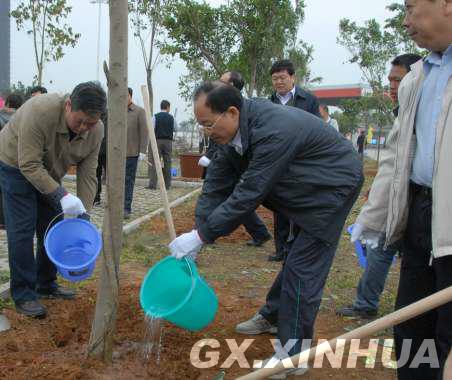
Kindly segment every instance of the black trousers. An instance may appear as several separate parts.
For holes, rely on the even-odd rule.
[[[29,181],[24,177],[20,170],[0,162],[0,183],[1,183],[8,244],[8,252],[10,271],[10,287],[11,295],[15,303],[19,303],[37,299],[36,290],[56,288],[56,279],[57,269],[47,256],[44,245],[45,232],[51,222],[55,223],[62,219],[62,215],[55,217],[62,212],[59,204],[55,205],[48,203]],[[37,243],[36,256],[34,252],[34,237],[36,233]]]
[[[289,245],[287,241],[289,237],[290,233],[290,220],[282,214],[274,212],[273,216],[274,222],[274,239],[275,243],[276,255],[281,256],[287,255],[289,249]]]
[[[163,160],[163,166],[162,170],[166,189],[169,189],[171,186],[171,166],[172,148],[173,140],[158,139],[157,142],[158,147],[159,155]],[[157,174],[155,168],[154,161],[150,144],[149,143],[148,155],[149,161],[153,166],[148,168],[149,178],[149,188],[157,188]]]
[[[452,256],[433,259],[430,266],[432,246],[432,199],[429,190],[411,183],[410,190],[411,199],[407,226],[402,247],[402,258],[400,278],[396,304],[397,310],[452,285]],[[404,365],[405,360],[401,360],[402,367],[398,369],[398,380],[416,380],[443,379],[444,364],[452,345],[452,302],[422,315],[393,327],[397,360],[404,359],[403,346],[405,340],[405,351],[411,338],[411,347],[407,363]],[[416,368],[410,368],[411,364],[415,365],[418,360],[413,361],[426,339],[433,340],[438,354],[439,368],[434,368],[428,363],[421,364]]]
[[[314,334],[314,324],[320,305],[324,286],[333,261],[342,228],[349,212],[359,194],[360,184],[344,202],[342,209],[338,211],[333,222],[337,227],[336,241],[328,243],[301,230],[298,226],[294,225],[293,230],[294,240],[288,243],[289,250],[284,260],[282,268],[267,295],[266,304],[260,309],[259,313],[272,324],[278,324],[278,337],[283,347],[292,339],[296,339],[297,343],[287,353],[291,355],[301,352],[303,339],[312,339]]]
[[[97,190],[94,202],[98,202],[101,200],[102,184],[102,177],[103,171],[106,171],[106,155],[100,154],[99,153],[98,160],[98,165],[96,170],[97,184]]]
[[[266,226],[260,218],[255,211],[250,214],[244,219],[243,224],[246,230],[253,240],[258,241],[262,241],[270,237],[271,237]]]

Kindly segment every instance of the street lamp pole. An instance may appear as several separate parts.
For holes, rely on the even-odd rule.
[[[96,80],[99,81],[100,61],[100,46],[101,28],[101,24],[102,18],[101,19],[102,9],[101,5],[104,4],[108,4],[108,0],[91,0],[90,2],[93,4],[98,4],[98,18],[97,49],[97,63],[96,76]]]

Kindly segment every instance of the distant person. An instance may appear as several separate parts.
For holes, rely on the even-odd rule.
[[[334,129],[338,132],[339,132],[339,126],[337,120],[331,117],[329,113],[329,109],[327,105],[325,105],[321,104],[319,107],[320,114],[322,118],[325,122],[326,124]]]
[[[103,125],[99,118],[106,108],[106,94],[97,82],[86,82],[76,86],[69,97],[56,94],[47,94],[31,98],[20,107],[7,125],[0,131],[0,182],[3,193],[3,208],[5,213],[10,271],[10,290],[17,312],[32,317],[44,317],[47,312],[46,307],[38,299],[43,298],[73,299],[75,294],[73,290],[61,287],[56,281],[57,269],[47,256],[44,245],[45,232],[51,223],[62,219],[62,214],[85,217],[92,207],[97,185],[95,173],[99,149],[103,135]],[[71,165],[77,165],[77,196],[70,193],[61,185],[63,179]],[[37,249],[34,253],[34,239],[35,235],[37,239]]]
[[[104,136],[102,140],[99,152],[98,159],[98,163],[96,171],[97,183],[97,190],[96,195],[94,201],[94,206],[100,206],[101,202],[102,182],[103,174],[106,174],[107,154],[108,118],[108,112],[102,113],[101,119],[104,125]]]
[[[364,159],[364,151],[366,143],[366,135],[365,130],[360,130],[357,140],[357,143],[358,153],[362,162]]]
[[[30,96],[32,97],[43,94],[47,94],[48,92],[46,88],[42,86],[35,86],[30,89]]]
[[[166,189],[170,189],[171,185],[171,168],[172,148],[175,125],[175,119],[170,113],[170,102],[166,100],[162,100],[160,106],[161,111],[153,116],[153,125],[155,129],[155,132],[158,148],[159,157],[163,158],[163,166],[162,170]],[[157,189],[157,175],[154,164],[152,152],[149,155],[149,160],[152,165],[149,171],[150,174],[149,189]]]
[[[274,63],[271,68],[270,72],[272,84],[274,91],[269,99],[274,103],[298,108],[314,115],[320,117],[318,100],[315,96],[296,85],[295,65],[290,60],[284,59]],[[275,254],[269,256],[268,261],[283,261],[289,249],[288,242],[293,239],[293,226],[289,220],[281,213],[274,212],[274,226]]]
[[[5,101],[4,106],[0,111],[0,132],[9,121],[12,116],[16,111],[18,109],[21,107],[24,101],[21,95],[19,94],[11,93],[13,94],[8,95]]]
[[[378,246],[366,245],[367,262],[367,266],[358,283],[356,297],[353,303],[338,310],[336,314],[347,317],[352,317],[371,318],[377,315],[381,293],[383,292],[384,287],[389,270],[397,250],[394,246],[384,248],[385,235],[383,233],[377,245]],[[397,117],[398,111],[398,90],[400,83],[405,75],[411,70],[410,66],[422,58],[418,55],[414,54],[405,54],[397,57],[391,62],[392,66],[388,78],[390,85],[390,93],[394,106],[394,113]]]
[[[127,140],[126,161],[125,184],[124,213],[124,219],[129,219],[132,212],[132,205],[135,180],[138,162],[144,160],[146,157],[146,153],[149,140],[148,128],[147,126],[145,110],[132,102],[133,91],[129,86],[128,91],[127,124]]]
[[[23,99],[21,94],[12,94],[8,95],[5,101],[4,106],[0,111],[0,132],[4,126],[8,123],[13,114],[21,107],[23,103]],[[3,209],[3,203],[1,189],[0,187],[0,229],[3,229],[5,223]]]

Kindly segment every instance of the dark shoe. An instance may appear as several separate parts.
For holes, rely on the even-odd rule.
[[[282,253],[275,253],[274,255],[270,255],[268,258],[268,261],[271,262],[280,262],[284,260],[284,254]]]
[[[37,300],[29,300],[31,301],[26,301],[17,303],[15,304],[16,310],[18,313],[31,317],[39,318],[43,318],[47,315],[47,310],[44,305],[43,305]]]
[[[371,319],[376,316],[377,316],[378,312],[377,310],[370,310],[358,309],[356,308],[352,305],[348,305],[340,309],[335,313],[338,315],[344,317],[351,317],[356,318]]]
[[[37,293],[40,298],[49,299],[64,299],[68,300],[76,298],[75,297],[75,291],[71,289],[60,286],[54,287],[56,288],[42,289],[42,288],[37,290]]]
[[[124,211],[124,219],[126,220],[130,219],[131,215],[131,212],[127,211]]]
[[[249,246],[259,247],[263,245],[265,243],[271,239],[271,236],[268,236],[261,240],[258,240],[254,239],[254,238],[246,242],[248,243],[245,243]]]
[[[155,190],[158,188],[151,186],[147,186],[144,188],[151,190]]]

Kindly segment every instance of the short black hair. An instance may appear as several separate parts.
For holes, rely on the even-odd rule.
[[[236,71],[230,71],[229,74],[229,83],[231,84],[240,91],[242,91],[243,88],[245,83],[243,77],[241,73]]]
[[[91,82],[87,82],[81,83],[75,87],[70,97],[71,103],[71,107],[73,111],[82,111],[91,116],[92,116],[104,113],[106,109],[107,100],[105,91],[104,91],[99,82],[89,81]]]
[[[162,100],[160,104],[160,108],[161,110],[165,110],[170,108],[170,102],[166,100]]]
[[[39,93],[44,94],[48,93],[47,89],[45,87],[41,86],[35,86],[30,89],[30,94],[36,93],[37,92],[41,92]]]
[[[403,54],[396,57],[391,63],[391,64],[396,66],[400,66],[404,67],[408,72],[412,71],[410,66],[422,58],[420,55],[416,54],[409,53],[407,54]]]
[[[225,112],[232,106],[236,107],[240,112],[242,106],[243,98],[240,91],[233,86],[225,84],[219,81],[211,82],[207,81],[198,86],[194,93],[194,101],[197,101],[201,94],[206,94],[206,100],[205,104],[214,112],[219,113]]]
[[[8,95],[5,101],[5,106],[9,108],[16,109],[20,108],[24,101],[22,96],[19,94],[13,93],[9,95]]]
[[[270,71],[270,75],[274,75],[273,74],[278,72],[287,71],[290,76],[291,74],[291,76],[295,74],[295,69],[294,65],[291,61],[287,59],[283,59],[283,60],[276,61],[272,66]]]
[[[133,92],[132,88],[128,87],[128,92],[131,97],[133,96]]]

